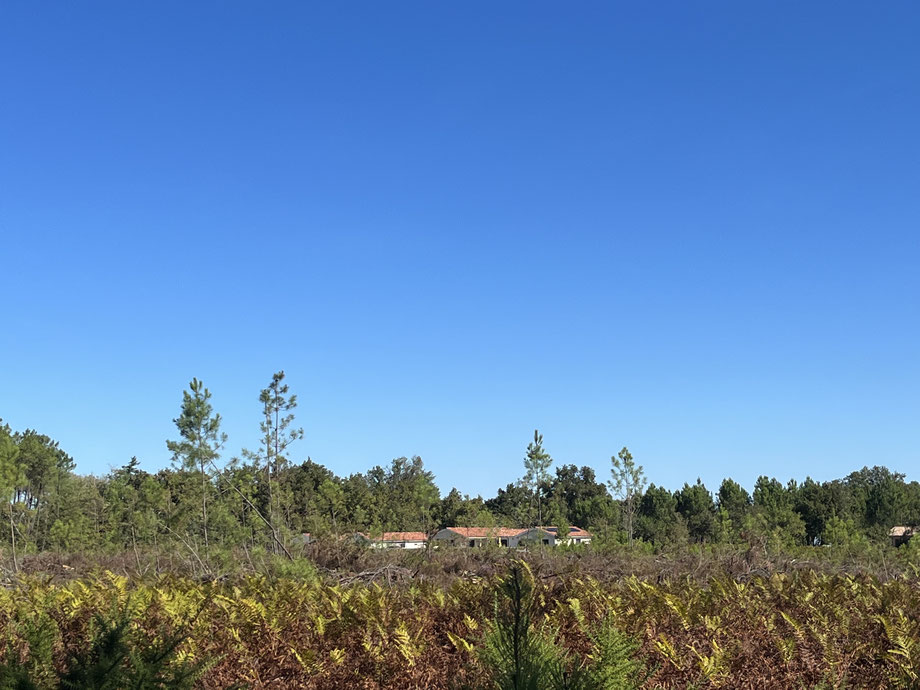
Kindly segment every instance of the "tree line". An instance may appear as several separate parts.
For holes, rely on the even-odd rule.
[[[850,545],[882,540],[894,524],[920,524],[920,484],[884,467],[866,467],[834,481],[782,481],[761,475],[750,492],[729,477],[713,492],[698,480],[675,491],[647,483],[644,472],[625,447],[612,457],[610,480],[599,479],[591,467],[554,463],[538,430],[524,452],[523,477],[487,498],[465,496],[455,488],[443,495],[420,457],[401,457],[363,472],[342,477],[308,458],[298,463],[292,459],[295,444],[305,436],[296,422],[297,399],[286,384],[284,372],[277,372],[258,398],[261,405],[259,446],[226,458],[227,440],[209,390],[196,378],[181,395],[174,438],[166,441],[173,465],[152,474],[141,469],[136,457],[101,477],[76,474],[74,460],[55,440],[32,429],[17,432],[0,422],[0,491],[6,497],[0,545],[15,555],[43,551],[91,551],[181,548],[196,554],[217,547],[262,548],[289,555],[306,533],[321,537],[353,532],[432,531],[447,526],[509,526],[557,525],[564,531],[572,524],[592,531],[599,545],[639,541],[659,547],[698,543],[769,543],[779,547],[823,544]]]

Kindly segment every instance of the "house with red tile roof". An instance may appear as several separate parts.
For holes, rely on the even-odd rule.
[[[516,536],[523,530],[498,527],[449,527],[439,531],[432,536],[432,540],[437,544],[469,547],[473,548],[494,544],[500,546],[517,546]]]
[[[372,548],[376,548],[391,549],[395,548],[408,549],[418,549],[425,548],[427,541],[427,535],[423,532],[384,532],[379,535],[370,535],[363,533],[356,533],[355,539],[366,543]]]
[[[511,528],[497,527],[448,527],[434,534],[431,539],[436,544],[463,546],[472,548],[485,546],[491,544],[513,548],[529,543],[553,546],[560,544],[575,544],[590,543],[592,534],[578,527],[570,527],[568,534],[560,537],[558,527]]]
[[[534,543],[549,546],[554,546],[562,544],[586,544],[591,542],[592,535],[587,531],[576,526],[569,527],[568,531],[564,536],[560,535],[559,528],[554,526],[538,526],[524,531],[518,535],[517,543]]]

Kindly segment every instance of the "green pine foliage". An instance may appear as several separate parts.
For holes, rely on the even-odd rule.
[[[204,665],[186,660],[176,662],[178,648],[185,638],[181,635],[170,635],[158,642],[130,640],[131,619],[125,616],[111,622],[97,616],[98,632],[87,651],[72,657],[68,669],[60,679],[60,690],[142,690],[191,689],[205,670]]]
[[[639,688],[648,676],[644,662],[638,657],[639,645],[634,638],[621,631],[607,618],[594,625],[588,624],[578,605],[571,606],[577,621],[592,647],[591,652],[581,660],[575,658],[558,639],[558,632],[548,624],[538,625],[534,622],[535,604],[534,579],[531,569],[525,561],[515,561],[510,565],[508,575],[500,582],[496,596],[495,613],[479,654],[490,671],[495,690],[630,690]]]
[[[131,633],[134,622],[126,612],[114,620],[109,620],[100,614],[94,616],[96,632],[86,647],[71,654],[66,666],[59,674],[55,674],[51,651],[57,635],[51,627],[25,628],[29,658],[24,662],[11,652],[6,663],[0,667],[0,690],[37,690],[41,688],[53,688],[57,690],[191,690],[206,670],[206,665],[199,662],[177,659],[179,647],[185,639],[183,635],[167,634],[158,641],[152,641]]]
[[[533,576],[526,562],[518,561],[511,565],[509,574],[501,581],[496,597],[494,619],[485,638],[481,654],[485,663],[491,670],[496,690],[540,690],[565,686],[560,684],[564,677],[564,655],[546,630],[538,630],[533,624]]]

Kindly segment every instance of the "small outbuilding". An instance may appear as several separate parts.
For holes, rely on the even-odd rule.
[[[895,526],[889,531],[889,535],[892,546],[898,547],[908,542],[916,533],[920,532],[920,528],[916,526]]]

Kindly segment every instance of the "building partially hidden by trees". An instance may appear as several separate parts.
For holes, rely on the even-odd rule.
[[[529,528],[481,527],[447,527],[435,533],[431,539],[434,545],[460,546],[473,548],[494,545],[512,548],[530,545],[556,546],[563,544],[587,544],[591,542],[592,535],[587,531],[578,527],[570,527],[566,530],[555,526],[539,526]]]
[[[354,535],[355,541],[368,545],[373,548],[398,549],[418,549],[425,548],[428,540],[426,532],[384,532],[378,535],[371,535],[359,532]]]
[[[895,526],[889,531],[889,535],[892,546],[897,547],[907,543],[912,537],[920,531],[920,527],[914,526]]]

